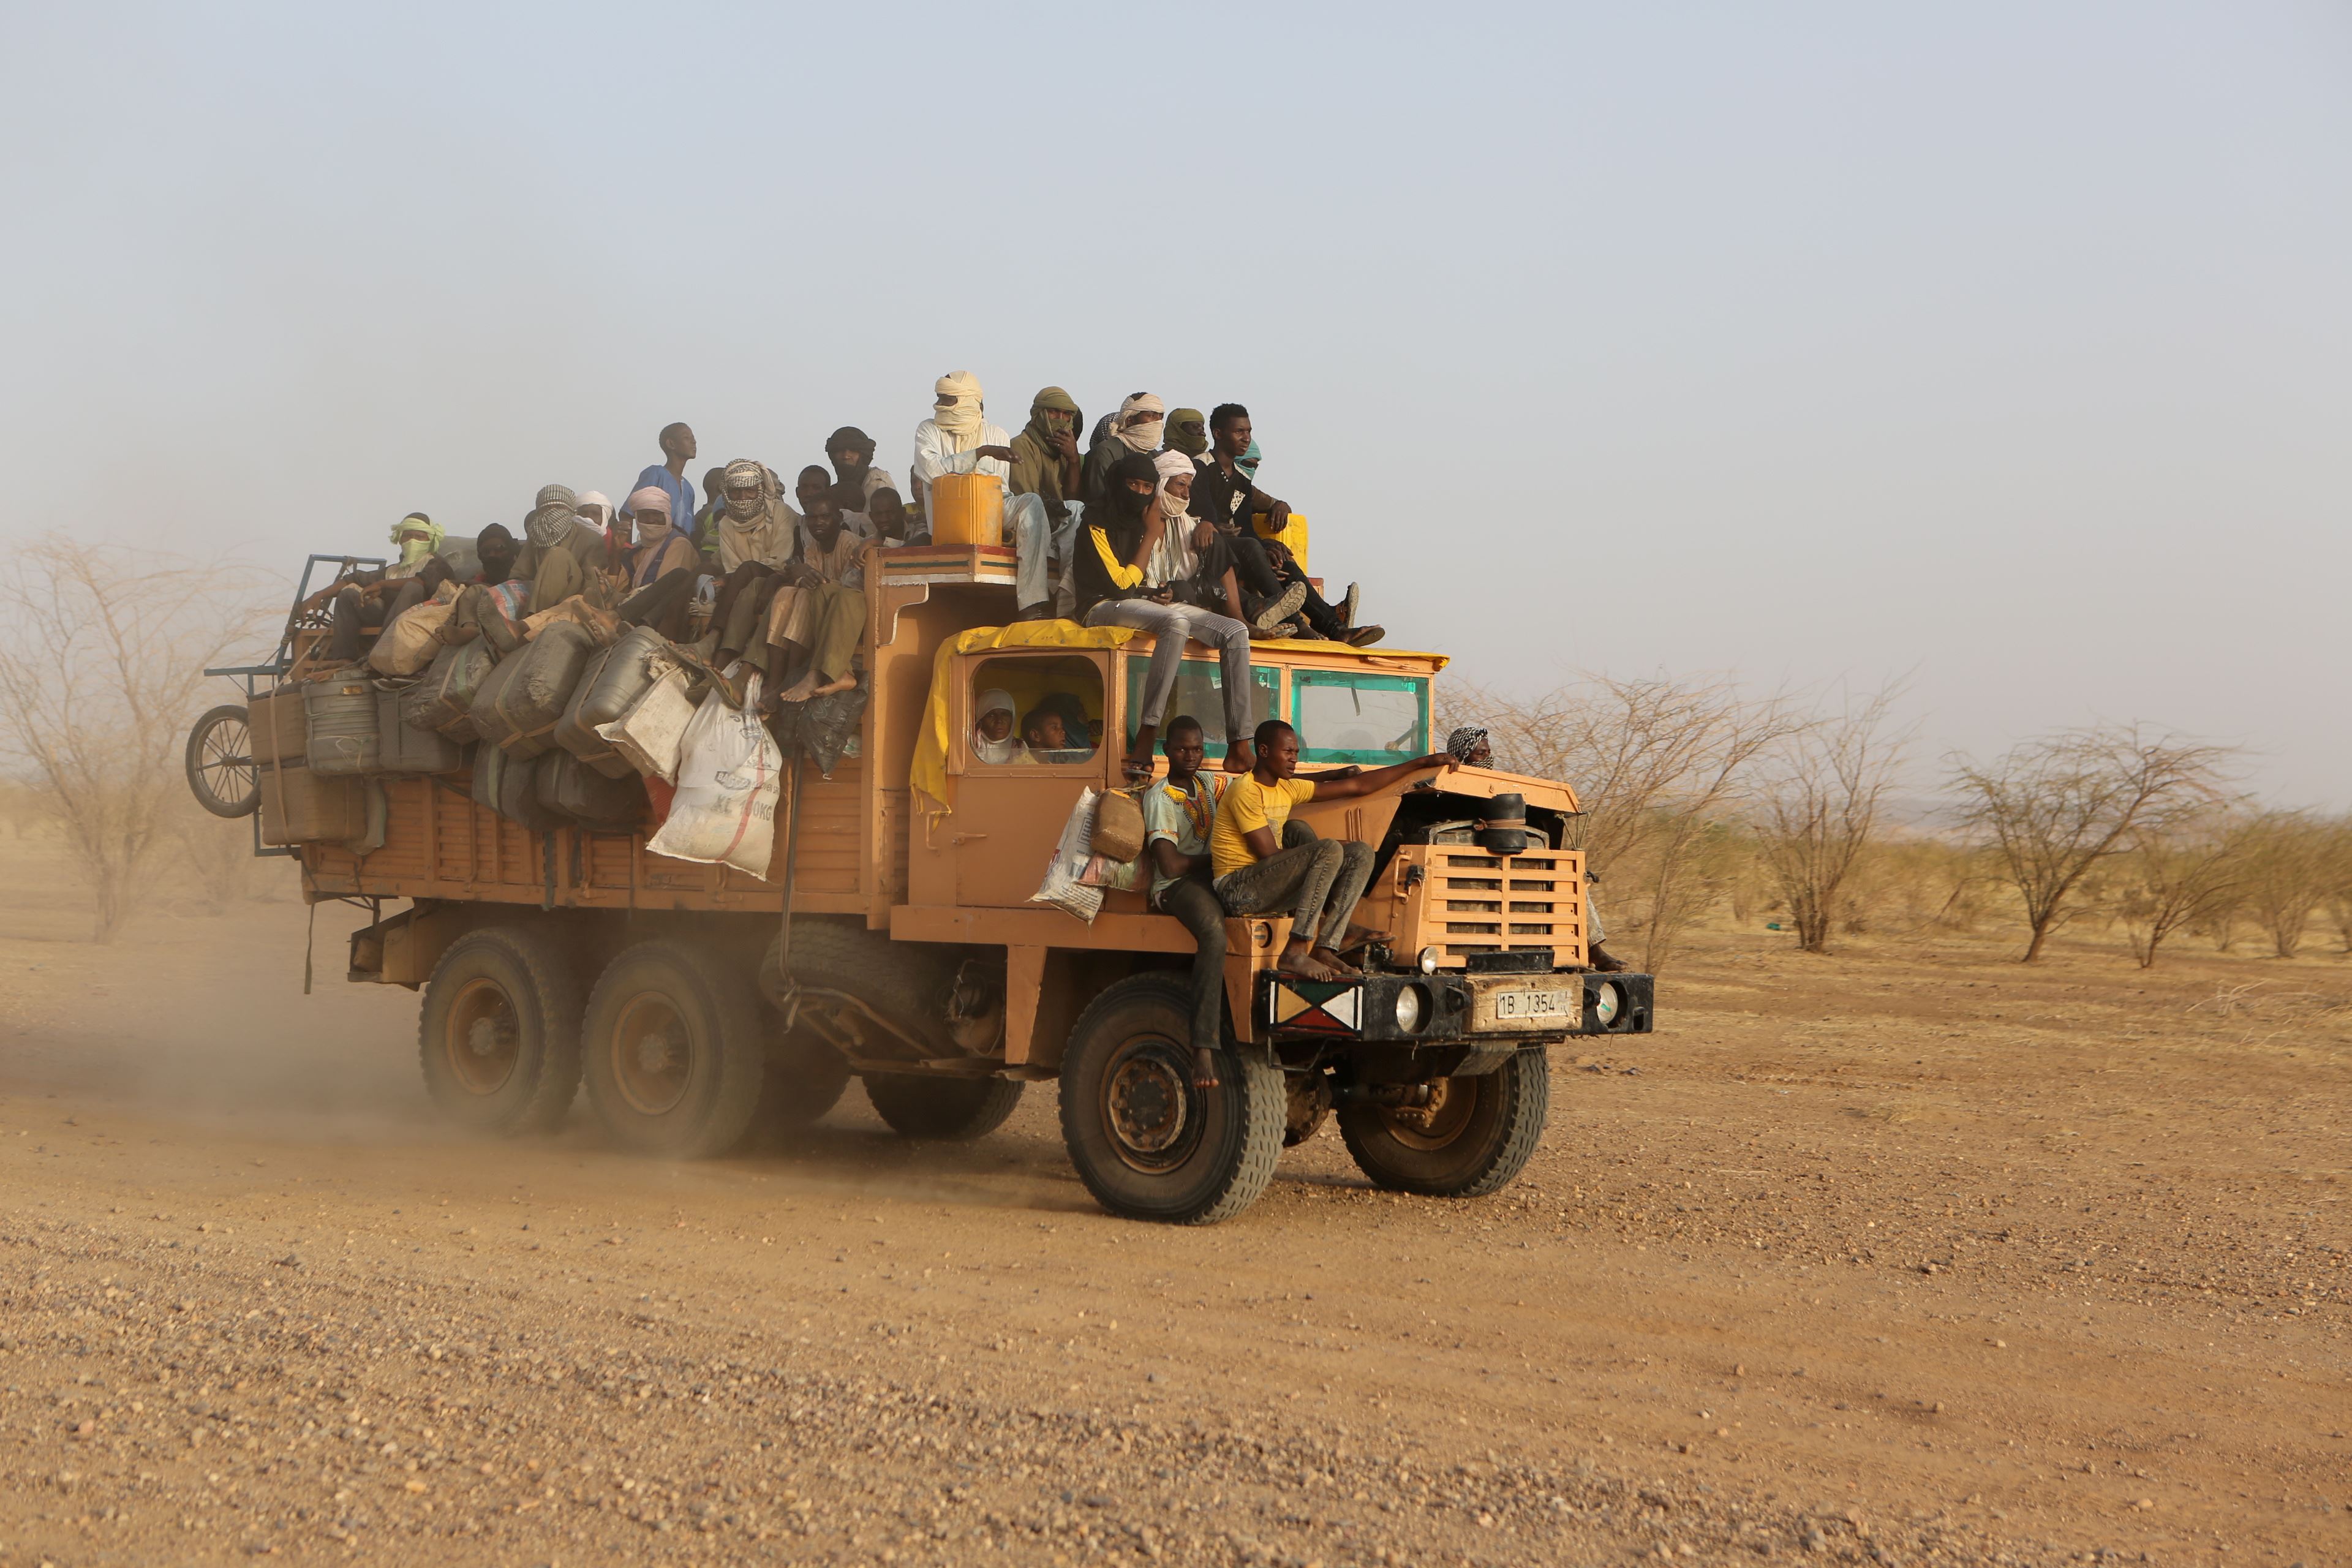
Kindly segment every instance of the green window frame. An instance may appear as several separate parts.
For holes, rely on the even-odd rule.
[[[1300,736],[1302,762],[1382,766],[1426,754],[1430,751],[1429,737],[1431,720],[1430,681],[1426,678],[1341,671],[1293,670],[1290,721]],[[1412,727],[1401,751],[1379,747],[1337,747],[1314,745],[1316,736],[1304,718],[1310,693],[1333,689],[1356,692],[1401,692],[1412,694],[1415,715]]]
[[[1229,750],[1221,734],[1223,723],[1222,666],[1218,660],[1187,658],[1180,661],[1178,680],[1163,719],[1187,712],[1201,721],[1206,733],[1206,756],[1211,759],[1222,759]],[[1254,721],[1276,718],[1280,712],[1280,669],[1255,665],[1252,669]],[[1126,657],[1126,734],[1130,745],[1139,726],[1139,716],[1150,660],[1148,656]]]

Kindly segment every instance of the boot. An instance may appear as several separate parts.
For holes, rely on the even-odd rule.
[[[1360,584],[1350,583],[1341,601],[1336,607],[1339,621],[1343,627],[1353,627],[1358,612],[1360,600]]]
[[[1252,626],[1271,636],[1275,628],[1296,616],[1305,603],[1307,589],[1304,582],[1286,584],[1280,594],[1246,603],[1244,607],[1253,609]]]

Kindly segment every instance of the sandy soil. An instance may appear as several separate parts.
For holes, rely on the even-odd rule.
[[[210,1563],[257,1554],[406,1563],[1069,1563],[1133,1555],[1181,1563],[2352,1563],[2352,963],[2321,954],[2289,963],[2183,952],[2149,974],[2086,944],[2025,972],[1989,939],[1799,958],[1767,931],[1705,935],[1661,982],[1662,1031],[1597,1058],[1557,1058],[1551,1131],[1527,1178],[1496,1199],[1449,1205],[1370,1191],[1330,1131],[1292,1154],[1264,1202],[1223,1228],[1168,1232],[1096,1213],[1060,1154],[1049,1086],[1034,1086],[1007,1129],[968,1148],[901,1143],[853,1095],[804,1145],[775,1157],[677,1167],[614,1155],[583,1124],[525,1144],[467,1142],[434,1126],[414,1072],[414,994],[340,981],[346,910],[320,910],[317,994],[301,995],[304,910],[281,901],[216,916],[166,910],[100,949],[50,860],[0,845],[0,1564]]]

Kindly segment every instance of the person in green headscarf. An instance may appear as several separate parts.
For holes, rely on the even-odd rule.
[[[1059,386],[1047,386],[1034,397],[1028,422],[1011,442],[1012,461],[1004,523],[1016,549],[1016,597],[1021,620],[1044,619],[1053,616],[1053,563],[1066,561],[1076,529],[1081,457],[1077,437],[1083,416],[1072,397]]]
[[[390,531],[390,541],[398,553],[382,568],[352,570],[306,600],[303,609],[315,608],[331,602],[331,654],[340,663],[356,662],[364,633],[380,629],[403,612],[424,600],[452,576],[446,560],[436,552],[446,531],[420,510],[407,514]]]
[[[1211,445],[1205,417],[1200,410],[1190,408],[1178,408],[1170,412],[1166,420],[1164,439],[1169,447],[1196,459],[1205,457]]]

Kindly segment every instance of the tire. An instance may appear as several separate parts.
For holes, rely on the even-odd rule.
[[[909,1139],[969,1142],[999,1128],[1016,1107],[1024,1086],[1019,1080],[993,1078],[975,1079],[915,1074],[875,1074],[864,1078],[865,1092],[874,1109],[893,1130]]]
[[[1066,1146],[1081,1179],[1103,1208],[1123,1217],[1174,1224],[1213,1224],[1240,1213],[1258,1197],[1271,1179],[1283,1142],[1287,1099],[1284,1074],[1273,1062],[1230,1049],[1219,1052],[1220,1088],[1204,1092],[1192,1088],[1192,1006],[1188,985],[1182,979],[1152,973],[1122,979],[1098,995],[1075,1025],[1060,1068],[1060,1118]]]
[[[744,1147],[748,1150],[780,1148],[786,1138],[816,1124],[839,1102],[852,1076],[847,1064],[832,1046],[808,1030],[776,1033],[772,1016],[768,1061],[760,1099]]]
[[[426,1089],[436,1106],[456,1121],[480,1131],[507,1134],[551,1131],[562,1122],[580,1085],[582,986],[571,961],[549,934],[527,926],[505,925],[477,930],[461,936],[444,952],[425,986],[420,1012],[419,1057]]]
[[[206,711],[192,728],[184,749],[184,767],[188,784],[201,806],[215,816],[233,819],[248,816],[257,809],[260,799],[258,766],[253,754],[247,710],[244,705],[224,705]]]
[[[1341,1107],[1336,1115],[1343,1142],[1361,1172],[1381,1188],[1430,1196],[1471,1197],[1489,1195],[1517,1177],[1538,1144],[1547,1118],[1549,1100],[1549,1058],[1543,1047],[1524,1047],[1493,1074],[1435,1080],[1432,1105],[1417,1110],[1396,1110],[1361,1102]]]
[[[681,1159],[709,1158],[729,1152],[742,1143],[762,1100],[771,1032],[749,978],[698,948],[675,941],[648,941],[626,949],[605,968],[590,996],[581,1033],[583,1073],[590,1106],[614,1142],[635,1152]]]
[[[793,933],[792,972],[799,984],[848,994],[918,1038],[935,1042],[931,1054],[945,1056],[957,1052],[946,1014],[958,967],[951,953],[920,944],[898,942],[858,925],[824,919],[795,919]],[[762,958],[760,973],[761,992],[773,997],[781,989],[776,942],[772,942]]]

